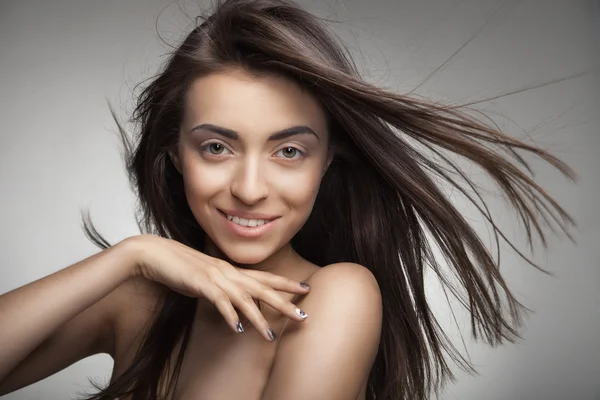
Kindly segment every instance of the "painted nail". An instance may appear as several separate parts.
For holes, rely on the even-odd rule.
[[[307,314],[302,310],[298,308],[297,307],[295,311],[298,316],[304,319],[307,318]]]
[[[275,341],[276,339],[276,335],[272,329],[270,328],[268,328],[267,332],[268,336],[271,341]]]
[[[311,288],[310,284],[309,284],[306,282],[301,282],[299,283],[301,287],[305,289],[309,289]]]
[[[238,333],[243,333],[244,331],[243,325],[238,321],[236,326],[237,328]]]

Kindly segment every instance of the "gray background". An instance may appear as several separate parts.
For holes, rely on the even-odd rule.
[[[80,231],[79,208],[89,206],[100,230],[114,242],[137,233],[132,216],[134,198],[126,180],[106,99],[113,103],[123,118],[131,108],[131,88],[154,71],[167,47],[154,32],[157,16],[160,35],[170,43],[182,37],[198,7],[179,1],[180,8],[158,0],[49,1],[0,1],[0,292],[2,294],[97,252]],[[469,340],[465,312],[456,310],[460,327],[465,329],[466,350],[481,374],[471,377],[458,372],[459,381],[448,386],[441,399],[600,399],[600,336],[599,207],[600,138],[598,132],[599,81],[597,72],[478,105],[504,129],[522,137],[527,132],[537,143],[567,161],[581,176],[576,186],[542,163],[534,163],[539,181],[572,213],[579,223],[576,246],[564,239],[551,238],[549,251],[537,251],[533,257],[554,273],[554,277],[544,276],[507,251],[502,253],[503,271],[520,300],[536,311],[528,320],[522,343],[492,349]],[[450,57],[450,61],[416,92],[441,101],[465,102],[500,94],[578,74],[599,66],[600,7],[598,1],[495,1],[305,0],[300,3],[320,15],[342,21],[334,27],[355,54],[367,80],[404,92],[414,88]],[[66,399],[89,387],[86,377],[105,378],[110,374],[111,358],[95,355],[49,378],[5,398],[12,399]],[[430,282],[430,296],[443,323],[461,348],[461,340],[438,286]],[[490,198],[496,214],[513,239],[525,249],[520,228],[511,222],[514,214],[503,207],[498,197]],[[480,218],[459,197],[452,197],[486,239],[490,236]]]

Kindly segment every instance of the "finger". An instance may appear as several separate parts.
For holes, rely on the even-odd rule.
[[[251,277],[265,285],[277,290],[297,294],[307,294],[310,290],[310,285],[306,282],[300,282],[282,276],[262,271],[238,269],[238,271],[250,277]]]
[[[213,284],[209,285],[202,283],[200,289],[204,297],[211,301],[224,318],[226,322],[234,332],[243,333],[244,330],[237,313],[228,295],[217,286]]]
[[[262,313],[257,306],[251,294],[243,288],[223,276],[215,282],[220,289],[228,296],[232,304],[240,310],[256,328],[261,335],[268,341],[275,341],[275,335],[269,324]]]
[[[284,298],[270,287],[250,277],[244,277],[242,285],[246,287],[248,292],[252,297],[261,301],[267,304],[280,312],[284,315],[296,321],[301,322],[307,318],[307,314],[294,304]]]

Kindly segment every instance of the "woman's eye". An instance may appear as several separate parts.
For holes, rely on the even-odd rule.
[[[285,147],[277,152],[277,154],[281,154],[282,157],[288,159],[295,159],[301,156],[302,152],[299,150],[293,147]]]
[[[204,146],[203,145],[203,150],[213,155],[220,155],[226,152],[227,150],[223,144],[219,143],[210,143]]]

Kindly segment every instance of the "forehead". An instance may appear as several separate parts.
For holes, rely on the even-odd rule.
[[[324,111],[319,103],[314,97],[291,80],[276,76],[254,76],[238,69],[226,72],[200,77],[193,82],[186,97],[184,124],[188,125],[203,122],[216,124],[242,132],[261,132],[266,133],[300,124],[309,126],[322,135],[326,133],[326,120]]]

